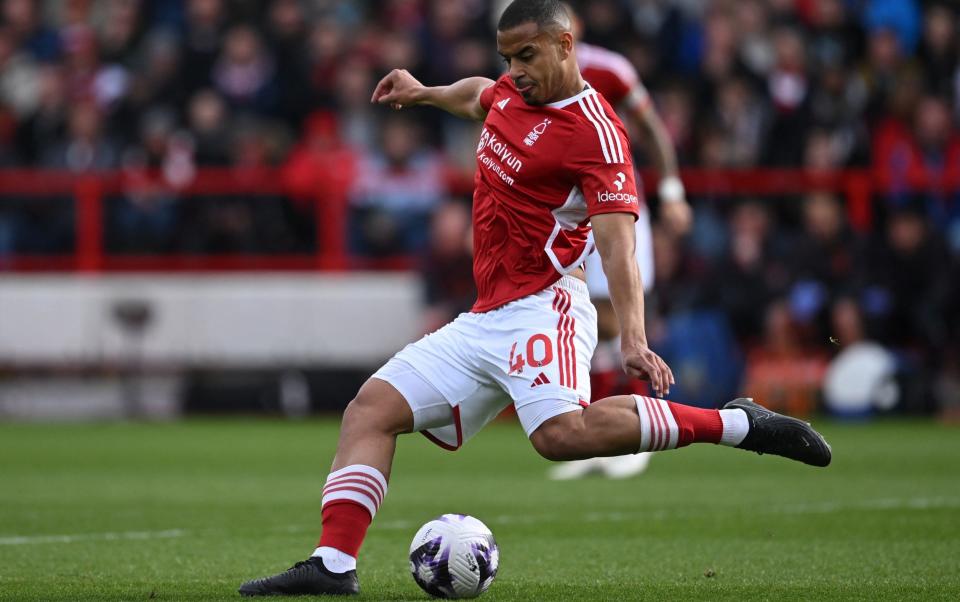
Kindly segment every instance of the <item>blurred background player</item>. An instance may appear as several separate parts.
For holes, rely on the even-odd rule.
[[[583,78],[604,97],[634,127],[660,174],[658,190],[660,224],[678,235],[688,233],[692,220],[692,211],[685,198],[685,189],[678,175],[678,163],[672,141],[666,128],[656,111],[651,97],[630,61],[621,54],[581,41],[583,26],[573,6],[565,4],[573,20],[577,58]],[[606,276],[602,270],[599,253],[592,253],[587,260],[587,284],[598,315],[598,343],[591,368],[592,401],[616,394],[647,393],[645,384],[631,379],[620,370],[619,335],[618,323],[610,299]],[[642,473],[650,462],[651,452],[631,455],[582,460],[559,464],[551,468],[549,475],[552,479],[561,480],[578,478],[594,473],[601,473],[612,478],[626,478]],[[647,205],[641,204],[639,217],[636,223],[636,255],[640,268],[645,292],[651,292],[655,279],[650,217]]]

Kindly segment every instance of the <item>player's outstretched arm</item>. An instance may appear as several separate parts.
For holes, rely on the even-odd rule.
[[[644,303],[642,281],[635,255],[635,220],[631,213],[608,213],[592,216],[591,221],[596,245],[601,257],[603,269],[608,281],[610,298],[617,315],[621,330],[621,345],[624,371],[631,376],[648,380],[660,396],[669,393],[669,386],[675,382],[672,372],[665,362],[648,347],[644,323]]]
[[[375,88],[371,101],[383,105],[389,105],[398,110],[407,106],[428,105],[437,107],[459,117],[480,121],[486,117],[487,112],[480,103],[480,96],[482,91],[495,83],[490,79],[482,77],[465,78],[447,86],[428,87],[423,85],[406,70],[395,69],[382,79]]]

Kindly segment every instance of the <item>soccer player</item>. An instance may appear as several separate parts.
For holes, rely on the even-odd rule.
[[[596,314],[587,294],[582,263],[591,249],[587,241],[591,226],[619,322],[623,369],[632,376],[649,379],[655,392],[666,395],[673,380],[670,368],[647,346],[643,317],[643,292],[634,251],[634,224],[639,206],[625,129],[613,110],[583,79],[577,65],[569,15],[557,0],[515,0],[498,22],[497,45],[509,71],[495,82],[475,76],[447,86],[425,87],[404,70],[394,70],[378,83],[371,100],[397,108],[426,104],[484,124],[478,143],[473,214],[477,300],[471,311],[400,351],[366,382],[344,412],[337,450],[322,496],[322,535],[312,556],[281,573],[242,584],[241,595],[357,594],[356,558],[368,528],[385,497],[398,434],[421,431],[443,448],[457,449],[503,409],[506,391],[535,450],[550,460],[568,460],[676,448],[698,442],[722,444],[826,467],[832,455],[827,442],[805,422],[773,413],[747,399],[732,400],[719,411],[694,408],[656,398],[631,395],[614,396],[589,404],[589,362],[596,340]]]
[[[685,189],[679,177],[675,150],[669,135],[636,71],[627,58],[615,52],[579,41],[582,34],[582,23],[569,3],[563,2],[570,16],[576,41],[576,58],[583,78],[614,108],[631,119],[642,134],[642,140],[660,173],[659,191],[661,222],[677,234],[684,234],[690,229],[692,212],[685,199]],[[592,363],[591,376],[592,396],[597,399],[617,394],[641,392],[627,380],[619,369],[619,330],[615,312],[610,300],[608,283],[603,271],[599,254],[593,252],[586,260],[586,274],[589,293],[598,313],[598,342]],[[653,453],[646,452],[621,456],[591,458],[557,464],[549,472],[550,478],[558,480],[576,479],[597,472],[613,478],[626,478],[642,473],[648,465]],[[645,292],[651,290],[654,284],[653,249],[649,212],[641,194],[638,218],[636,222],[636,253]]]

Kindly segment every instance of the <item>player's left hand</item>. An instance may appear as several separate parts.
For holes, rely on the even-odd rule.
[[[378,83],[371,98],[371,102],[390,106],[395,109],[401,109],[405,106],[416,104],[418,94],[424,86],[405,69],[394,69]]]
[[[692,210],[689,204],[685,200],[681,200],[669,202],[662,202],[660,208],[662,221],[674,234],[681,235],[685,235],[689,230],[692,224]]]
[[[625,373],[633,377],[649,381],[657,395],[663,396],[669,393],[670,385],[676,383],[673,374],[666,362],[645,345],[638,345],[622,349],[622,363]]]

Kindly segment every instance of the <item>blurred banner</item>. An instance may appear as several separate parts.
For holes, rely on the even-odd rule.
[[[378,362],[419,336],[420,286],[415,273],[374,274],[355,273],[339,275],[227,276],[107,276],[91,278],[8,276],[0,280],[0,367],[92,366],[127,362],[135,355],[144,366],[177,368],[222,367],[260,368],[297,365],[346,366]]]

